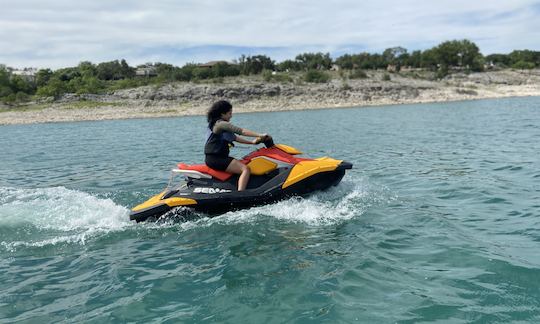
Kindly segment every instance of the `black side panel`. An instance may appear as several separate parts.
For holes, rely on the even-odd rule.
[[[235,191],[228,193],[205,194],[201,194],[191,197],[197,200],[197,205],[192,206],[195,210],[211,214],[215,214],[238,209],[247,208],[258,205],[266,204],[283,199],[283,190],[280,188],[290,173],[290,169],[281,169],[280,173],[276,175],[268,181],[268,180],[258,188],[246,190],[242,192]]]
[[[323,190],[338,184],[345,174],[345,170],[338,170],[340,171],[323,172],[312,176],[295,184],[283,189],[281,187],[290,172],[281,174],[256,190],[247,190],[243,192],[236,192],[223,194],[207,195],[202,198],[197,198],[198,204],[193,206],[195,210],[210,214],[217,214],[233,210],[236,210],[271,203],[293,196],[303,196],[317,190]]]
[[[284,194],[288,196],[297,195],[303,195],[319,190],[324,190],[332,186],[336,186],[341,180],[345,174],[345,170],[344,169],[328,172],[324,172],[316,174],[310,177],[292,185],[288,187],[284,190]]]
[[[148,218],[153,217],[158,217],[164,214],[170,210],[171,209],[168,205],[164,204],[160,204],[162,205],[153,206],[149,208],[138,211],[132,211],[130,214],[130,220],[134,220],[137,222],[142,222],[147,220]]]

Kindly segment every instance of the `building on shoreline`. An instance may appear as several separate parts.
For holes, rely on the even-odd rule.
[[[11,71],[11,74],[19,76],[27,81],[32,82],[34,82],[36,78],[36,73],[37,75],[38,69],[36,68],[25,68],[23,69],[16,69]]]
[[[136,68],[135,73],[136,76],[141,77],[153,77],[158,75],[157,70],[154,66],[146,65],[148,66],[143,66]]]

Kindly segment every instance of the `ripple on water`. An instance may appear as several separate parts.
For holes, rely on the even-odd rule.
[[[539,322],[540,262],[538,257],[540,238],[538,134],[539,98],[513,99],[355,109],[294,112],[234,115],[240,123],[287,137],[288,144],[310,152],[352,161],[355,166],[337,188],[302,199],[293,199],[210,218],[203,214],[185,223],[170,219],[139,225],[128,221],[128,209],[163,187],[168,169],[180,160],[190,163],[200,160],[200,147],[204,146],[203,117],[17,126],[2,127],[0,173],[0,322],[118,321],[125,322],[347,322]],[[312,132],[328,125],[328,119],[335,124],[331,132]],[[163,141],[168,138],[180,139],[188,136],[190,141]],[[239,155],[248,151],[235,149]]]

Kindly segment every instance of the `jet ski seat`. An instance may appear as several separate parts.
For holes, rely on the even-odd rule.
[[[190,165],[182,163],[178,163],[177,167],[179,171],[194,171],[199,172],[203,174],[208,175],[221,181],[225,181],[229,179],[232,175],[233,174],[223,171],[216,170],[209,167],[205,164],[202,164]],[[187,172],[183,174],[188,176],[191,174],[188,172]]]

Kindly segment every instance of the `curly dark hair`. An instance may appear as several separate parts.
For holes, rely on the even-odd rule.
[[[216,102],[210,107],[210,108],[207,113],[208,128],[212,129],[216,122],[220,119],[222,114],[226,114],[228,112],[232,109],[232,105],[227,101],[225,100],[221,100]]]

